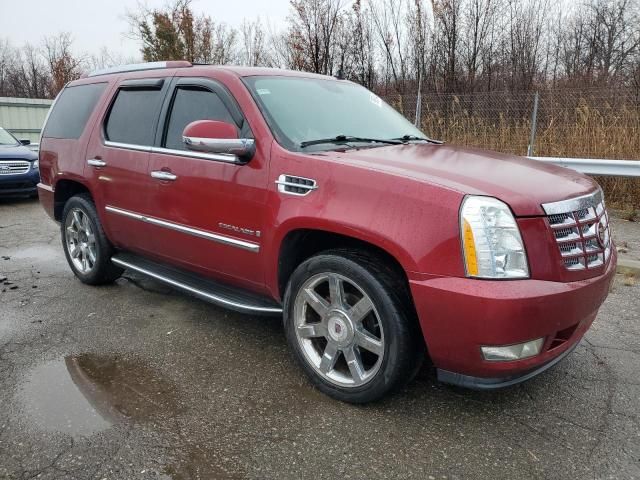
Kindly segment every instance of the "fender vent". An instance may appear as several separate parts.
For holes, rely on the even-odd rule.
[[[282,193],[291,194],[289,195],[305,196],[318,188],[315,180],[307,178],[284,174],[281,174],[275,183],[278,185],[278,191]]]

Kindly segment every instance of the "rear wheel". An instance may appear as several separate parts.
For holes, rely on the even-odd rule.
[[[123,270],[111,263],[111,256],[114,250],[104,233],[94,205],[89,195],[80,194],[73,197],[66,202],[62,215],[61,230],[63,246],[67,260],[74,274],[84,283],[94,285],[111,283],[121,275]]]
[[[354,403],[363,403],[375,400],[404,385],[417,369],[423,357],[415,337],[416,331],[404,298],[396,293],[402,289],[401,280],[393,276],[387,268],[360,252],[338,250],[312,257],[299,266],[291,277],[285,296],[285,326],[288,342],[297,359],[313,383],[323,392],[337,399]]]

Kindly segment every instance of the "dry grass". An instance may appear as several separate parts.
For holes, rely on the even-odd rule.
[[[640,93],[628,90],[610,91],[599,90],[581,91],[567,90],[541,92],[534,154],[538,156],[640,160]],[[487,94],[447,95],[432,94],[423,96],[421,126],[423,130],[431,136],[452,143],[471,146],[520,155],[526,155],[531,131],[531,115],[533,104],[533,93],[492,92]],[[600,177],[596,180],[602,185],[610,205],[631,211],[640,208],[640,179],[605,177]],[[389,96],[385,98],[413,121],[415,115],[415,96]]]

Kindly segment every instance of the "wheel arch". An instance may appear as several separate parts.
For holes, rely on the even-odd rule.
[[[289,279],[294,270],[304,261],[314,255],[323,251],[343,248],[356,249],[365,251],[385,261],[399,276],[403,281],[410,295],[408,276],[407,272],[411,270],[413,263],[408,253],[399,246],[390,245],[380,246],[380,242],[376,242],[369,238],[365,239],[351,232],[340,231],[324,228],[302,226],[298,225],[294,228],[289,229],[281,235],[277,250],[277,263],[274,269],[276,276],[276,285],[278,297],[282,300]]]
[[[61,179],[56,182],[54,192],[54,217],[57,222],[61,221],[62,215],[66,202],[73,196],[83,193],[87,194],[93,198],[92,194],[87,185],[80,181],[75,179]]]

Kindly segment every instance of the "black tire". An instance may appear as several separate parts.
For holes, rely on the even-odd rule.
[[[111,262],[111,257],[114,252],[114,248],[107,238],[104,232],[91,197],[87,194],[79,194],[70,198],[66,203],[63,210],[61,222],[61,234],[63,247],[67,261],[73,272],[80,281],[86,284],[93,285],[99,285],[111,283],[121,276],[124,270]],[[77,268],[72,259],[69,250],[67,239],[68,232],[66,227],[68,218],[75,210],[79,210],[86,216],[92,231],[95,236],[95,261],[89,271],[84,272]]]
[[[385,260],[367,252],[349,249],[340,249],[323,252],[306,260],[294,271],[288,283],[284,299],[284,326],[288,344],[297,362],[305,372],[315,387],[324,393],[336,399],[346,402],[360,404],[374,401],[402,387],[413,378],[421,366],[425,357],[424,344],[410,296],[405,282],[396,271],[387,264]],[[311,362],[305,354],[296,333],[295,302],[298,293],[305,283],[327,271],[354,281],[370,299],[378,315],[381,326],[384,331],[384,353],[378,370],[364,385],[344,387],[336,384],[323,376]]]

